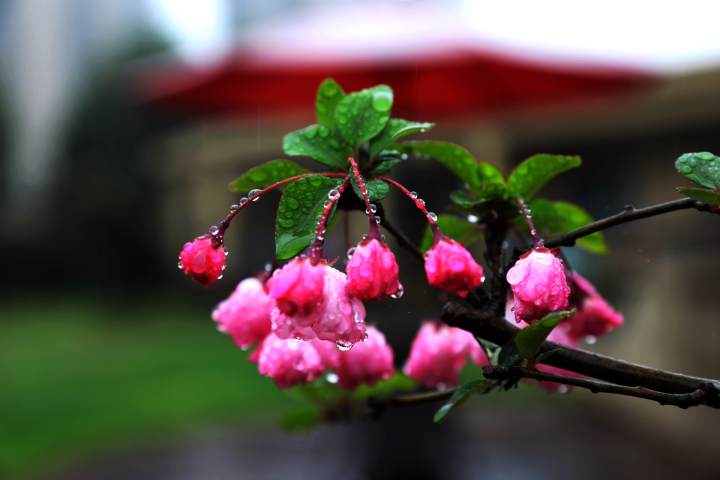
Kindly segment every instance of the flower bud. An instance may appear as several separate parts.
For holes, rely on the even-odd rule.
[[[466,297],[469,291],[481,285],[483,281],[483,271],[481,266],[477,264],[470,253],[465,249],[463,245],[450,238],[443,236],[440,240],[434,243],[432,247],[425,255],[425,270],[429,284],[446,291],[456,294],[461,297]]]
[[[349,348],[354,344],[362,341],[365,337],[365,321],[366,312],[363,303],[347,293],[347,282],[345,274],[327,265],[325,269],[322,297],[315,308],[307,313],[298,312],[294,315],[287,315],[278,308],[274,309],[271,314],[272,330],[279,338],[319,339],[333,342],[343,348]]]
[[[567,283],[563,263],[552,251],[544,248],[538,248],[524,254],[507,273],[506,278],[512,289],[514,296],[514,312],[517,319],[530,323],[543,317],[548,313],[568,308],[570,290]]]
[[[362,300],[376,300],[397,293],[399,286],[398,275],[399,269],[394,255],[387,245],[379,239],[372,238],[360,241],[353,254],[348,261],[346,268],[348,282],[347,287],[349,294]]]
[[[371,325],[367,330],[367,338],[363,341],[356,344],[348,351],[338,352],[339,364],[336,370],[339,385],[346,389],[353,389],[362,384],[371,385],[391,377],[395,372],[393,361],[393,352],[382,333]]]
[[[257,356],[258,370],[261,375],[272,378],[279,388],[288,388],[295,385],[315,381],[327,368],[322,357],[313,342],[293,339],[281,339],[271,333],[265,339],[261,345]]]
[[[469,356],[476,365],[484,365],[488,363],[487,357],[473,336],[467,331],[437,322],[426,321],[422,325],[412,344],[410,355],[404,369],[404,373],[428,388],[438,388],[453,385],[458,382],[459,374],[466,363]]]
[[[611,307],[604,298],[600,295],[589,281],[576,272],[571,272],[569,279],[573,290],[571,298],[577,310],[575,315],[567,321],[569,335],[577,340],[589,337],[599,337],[622,325],[624,321],[623,315]]]
[[[218,330],[231,336],[236,344],[242,349],[246,349],[255,343],[259,343],[270,333],[271,325],[270,314],[275,305],[275,301],[266,294],[262,282],[254,277],[241,281],[231,295],[217,306],[212,314],[212,318],[218,325]]]
[[[269,296],[277,301],[277,307],[286,315],[306,314],[313,310],[322,298],[324,283],[324,273],[328,266],[325,262],[313,262],[309,257],[303,256],[292,260],[280,269],[275,271],[266,283]]]
[[[197,238],[191,242],[186,242],[179,255],[180,261],[179,266],[185,274],[192,276],[195,280],[207,287],[211,285],[221,276],[225,263],[225,252],[222,245],[213,248],[212,238],[205,236]]]

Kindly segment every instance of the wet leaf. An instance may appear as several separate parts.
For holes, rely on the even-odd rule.
[[[385,127],[377,137],[373,138],[370,144],[370,158],[375,158],[385,147],[398,140],[412,134],[423,133],[433,127],[434,123],[424,122],[417,122],[400,119],[390,119]]]
[[[519,197],[526,200],[530,200],[544,184],[559,174],[581,165],[581,158],[577,156],[567,156],[547,154],[538,154],[528,158],[519,164],[510,174],[507,184],[510,194],[515,197]]]
[[[336,136],[331,129],[323,125],[312,125],[303,129],[286,134],[283,140],[283,147],[285,154],[292,156],[303,156],[311,158],[336,170],[344,170],[348,164],[348,158],[352,151],[350,146]]]
[[[319,86],[316,97],[316,115],[319,124],[330,129],[334,129],[334,115],[337,104],[346,96],[340,85],[331,78],[327,78]]]
[[[403,154],[398,151],[385,150],[380,155],[372,168],[371,173],[373,175],[382,175],[388,172],[398,164],[405,161],[406,157],[403,157]]]
[[[701,188],[693,187],[677,187],[677,191],[687,196],[696,200],[706,203],[710,205],[720,205],[720,192],[716,192],[711,190]]]
[[[303,173],[309,172],[294,162],[287,160],[279,159],[266,162],[262,164],[252,168],[239,177],[232,181],[229,185],[229,190],[233,192],[247,192],[253,189],[257,189],[266,187],[274,183]]]
[[[321,215],[325,203],[328,199],[328,192],[339,185],[342,180],[316,175],[312,175],[290,183],[283,193],[278,206],[276,221],[275,237],[277,258],[282,260],[291,258],[309,246],[314,238],[316,224]]]
[[[389,191],[390,186],[384,181],[377,179],[374,179],[366,181],[366,187],[370,201],[373,202],[379,201],[385,198]],[[354,193],[361,199],[363,198],[356,180],[354,176],[351,176],[351,182]]]
[[[561,311],[553,312],[534,322],[517,333],[514,342],[518,351],[523,357],[529,361],[534,361],[536,355],[540,347],[554,328],[564,320],[575,314],[575,309],[567,311]]]
[[[490,380],[483,378],[479,379],[476,379],[462,384],[456,388],[453,394],[450,398],[435,414],[433,418],[434,422],[438,423],[442,422],[449,413],[464,402],[473,395],[478,394],[484,394],[489,391],[493,384]]]
[[[543,199],[534,199],[529,205],[532,215],[534,224],[541,234],[554,235],[569,232],[593,222],[594,220],[587,212],[577,205],[566,202],[553,202]],[[597,232],[575,241],[577,246],[591,253],[600,254],[608,254],[608,249],[602,233]],[[519,217],[517,223],[520,228],[527,229],[527,225],[523,219]]]
[[[680,156],[676,161],[675,166],[679,173],[699,185],[711,189],[715,190],[720,188],[720,158],[709,152],[700,152],[696,153],[687,153]]]
[[[375,87],[348,94],[337,104],[334,117],[335,125],[340,134],[353,149],[379,134],[385,127],[389,120],[393,103],[393,93],[391,88],[385,85],[380,85]]]

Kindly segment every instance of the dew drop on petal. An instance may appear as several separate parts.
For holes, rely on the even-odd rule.
[[[346,256],[348,259],[352,257],[356,250],[356,248],[355,247],[351,247],[353,248],[348,249],[346,253]]]
[[[398,284],[398,290],[394,293],[389,296],[393,299],[399,299],[403,297],[404,293],[404,288],[402,284]]]
[[[353,343],[349,342],[341,341],[337,341],[336,344],[337,349],[343,352],[349,350],[353,347]]]

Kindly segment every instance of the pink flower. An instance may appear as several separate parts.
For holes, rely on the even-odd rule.
[[[269,296],[276,300],[278,308],[287,315],[293,315],[297,313],[306,314],[313,310],[321,299],[323,294],[324,273],[328,266],[325,262],[314,262],[308,257],[304,256],[295,258],[273,274],[266,284]]]
[[[261,346],[257,357],[259,374],[273,379],[279,388],[288,388],[298,384],[306,383],[316,380],[327,368],[318,350],[313,342],[290,339],[280,339],[272,333],[266,337]]]
[[[476,365],[483,365],[488,363],[488,359],[475,339],[470,333],[458,328],[450,327],[438,322],[425,321],[422,325],[411,347],[411,352],[404,369],[404,373],[428,388],[433,388],[456,384],[461,370],[465,365],[469,356]]]
[[[270,332],[271,326],[270,315],[275,303],[265,292],[262,282],[256,278],[252,277],[241,281],[231,295],[224,301],[220,303],[212,313],[212,318],[217,322],[219,331],[231,335],[234,341],[240,348],[245,349],[256,343],[261,342]]]
[[[375,238],[360,241],[346,267],[348,282],[347,288],[349,294],[362,300],[374,300],[397,293],[400,287],[398,279],[399,269],[394,255],[385,243]]]
[[[550,250],[543,248],[538,248],[522,255],[512,268],[508,271],[506,278],[512,289],[514,296],[514,312],[518,319],[530,323],[554,311],[562,310],[568,307],[570,290],[566,280],[563,262]]]
[[[568,320],[568,334],[577,340],[589,337],[599,337],[622,325],[624,321],[623,315],[612,308],[607,302],[595,289],[590,282],[576,272],[570,273],[570,279],[573,290],[572,298],[577,308],[576,314]]]
[[[179,266],[185,274],[192,276],[195,280],[207,287],[213,284],[221,275],[225,265],[225,252],[222,245],[214,248],[210,237],[204,236],[184,244],[179,256],[180,261]]]
[[[481,285],[483,281],[483,271],[481,266],[475,262],[472,256],[461,244],[450,238],[442,236],[425,255],[425,270],[429,284],[446,291],[456,294],[461,297],[466,297],[469,291]]]
[[[310,313],[298,313],[294,315],[287,315],[278,308],[274,309],[271,315],[273,332],[280,338],[293,338],[308,339],[317,338],[334,342],[341,348],[350,348],[353,344],[363,341],[366,335],[364,322],[366,313],[364,306],[361,301],[349,295],[346,288],[347,282],[345,274],[331,267],[325,267],[324,286],[321,299]]]
[[[342,352],[338,352],[339,364],[336,370],[339,385],[346,389],[353,389],[362,384],[374,384],[379,381],[387,379],[395,373],[393,362],[393,352],[382,333],[371,325],[367,330],[367,339],[355,345],[352,349]]]

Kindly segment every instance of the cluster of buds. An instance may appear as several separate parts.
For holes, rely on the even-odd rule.
[[[330,193],[317,225],[314,240],[307,250],[271,273],[243,280],[226,300],[219,304],[212,315],[220,331],[231,336],[239,348],[254,348],[249,359],[257,363],[259,372],[270,377],[282,388],[315,380],[326,373],[343,388],[351,389],[362,383],[370,384],[389,377],[395,370],[392,350],[379,330],[366,324],[366,311],[363,302],[402,297],[403,292],[397,260],[379,231],[380,218],[375,216],[376,207],[370,202],[364,179],[355,160],[349,158],[353,176],[365,204],[369,223],[369,231],[349,253],[344,273],[323,255],[326,228],[331,213],[351,181],[350,175],[345,176],[339,186]],[[458,373],[468,356],[477,363],[481,361],[482,353],[472,336],[460,330],[436,327],[429,324],[421,329],[410,359],[406,368],[408,375],[429,386],[449,385],[456,382]],[[434,232],[434,243],[424,258],[428,284],[462,297],[483,283],[483,269],[462,245],[442,234],[437,224],[437,216],[425,208],[424,202],[397,182],[386,179],[408,196],[427,219]],[[261,190],[253,191],[217,225],[210,228],[207,234],[185,244],[180,254],[179,268],[205,286],[210,286],[220,277],[225,268],[224,233],[239,210],[271,189],[304,176],[298,175]]]
[[[560,323],[548,336],[548,340],[569,347],[576,347],[582,339],[589,343],[594,343],[598,337],[608,333],[623,324],[623,316],[611,307],[608,303],[596,290],[589,281],[576,272],[567,270],[557,251],[538,247],[522,255],[508,272],[506,277],[513,294],[506,307],[506,319],[522,329],[552,312],[573,308],[575,313]],[[555,367],[539,364],[536,368],[547,373],[569,376],[577,376],[573,373]],[[543,387],[552,391],[567,391],[567,386],[551,382],[539,382]]]
[[[372,384],[395,374],[394,355],[384,336],[377,328],[367,325],[364,302],[401,297],[403,292],[396,258],[379,231],[380,218],[375,216],[376,208],[370,201],[364,180],[354,159],[350,158],[351,174],[326,173],[322,175],[342,178],[340,185],[329,193],[315,231],[315,239],[307,250],[277,269],[241,281],[231,295],[217,306],[212,315],[220,331],[231,336],[239,348],[252,350],[250,360],[257,363],[259,372],[273,379],[281,389],[313,381],[323,376],[343,388],[352,389],[361,384]],[[586,279],[567,269],[558,252],[543,247],[541,241],[523,255],[507,273],[506,279],[512,291],[506,314],[509,321],[522,328],[552,312],[574,308],[576,313],[553,330],[548,340],[574,347],[581,340],[591,341],[622,324],[624,318],[604,300]],[[435,322],[424,322],[417,334],[403,372],[425,387],[441,389],[457,383],[460,371],[469,359],[478,366],[489,363],[484,351],[470,333]],[[379,177],[405,194],[425,216],[433,231],[433,243],[423,259],[429,285],[463,298],[484,282],[483,269],[462,244],[444,235],[437,224],[437,216],[426,209],[424,201],[392,179]],[[179,256],[179,268],[205,286],[209,286],[222,276],[227,255],[223,246],[224,233],[239,210],[269,190],[308,175],[302,174],[252,192],[217,225],[210,228],[207,234],[185,244]],[[349,251],[344,273],[322,254],[329,216],[352,180],[356,182],[366,207],[369,224],[368,233]],[[545,382],[543,386],[553,391],[565,387]],[[538,364],[537,369],[558,373],[553,367]]]

